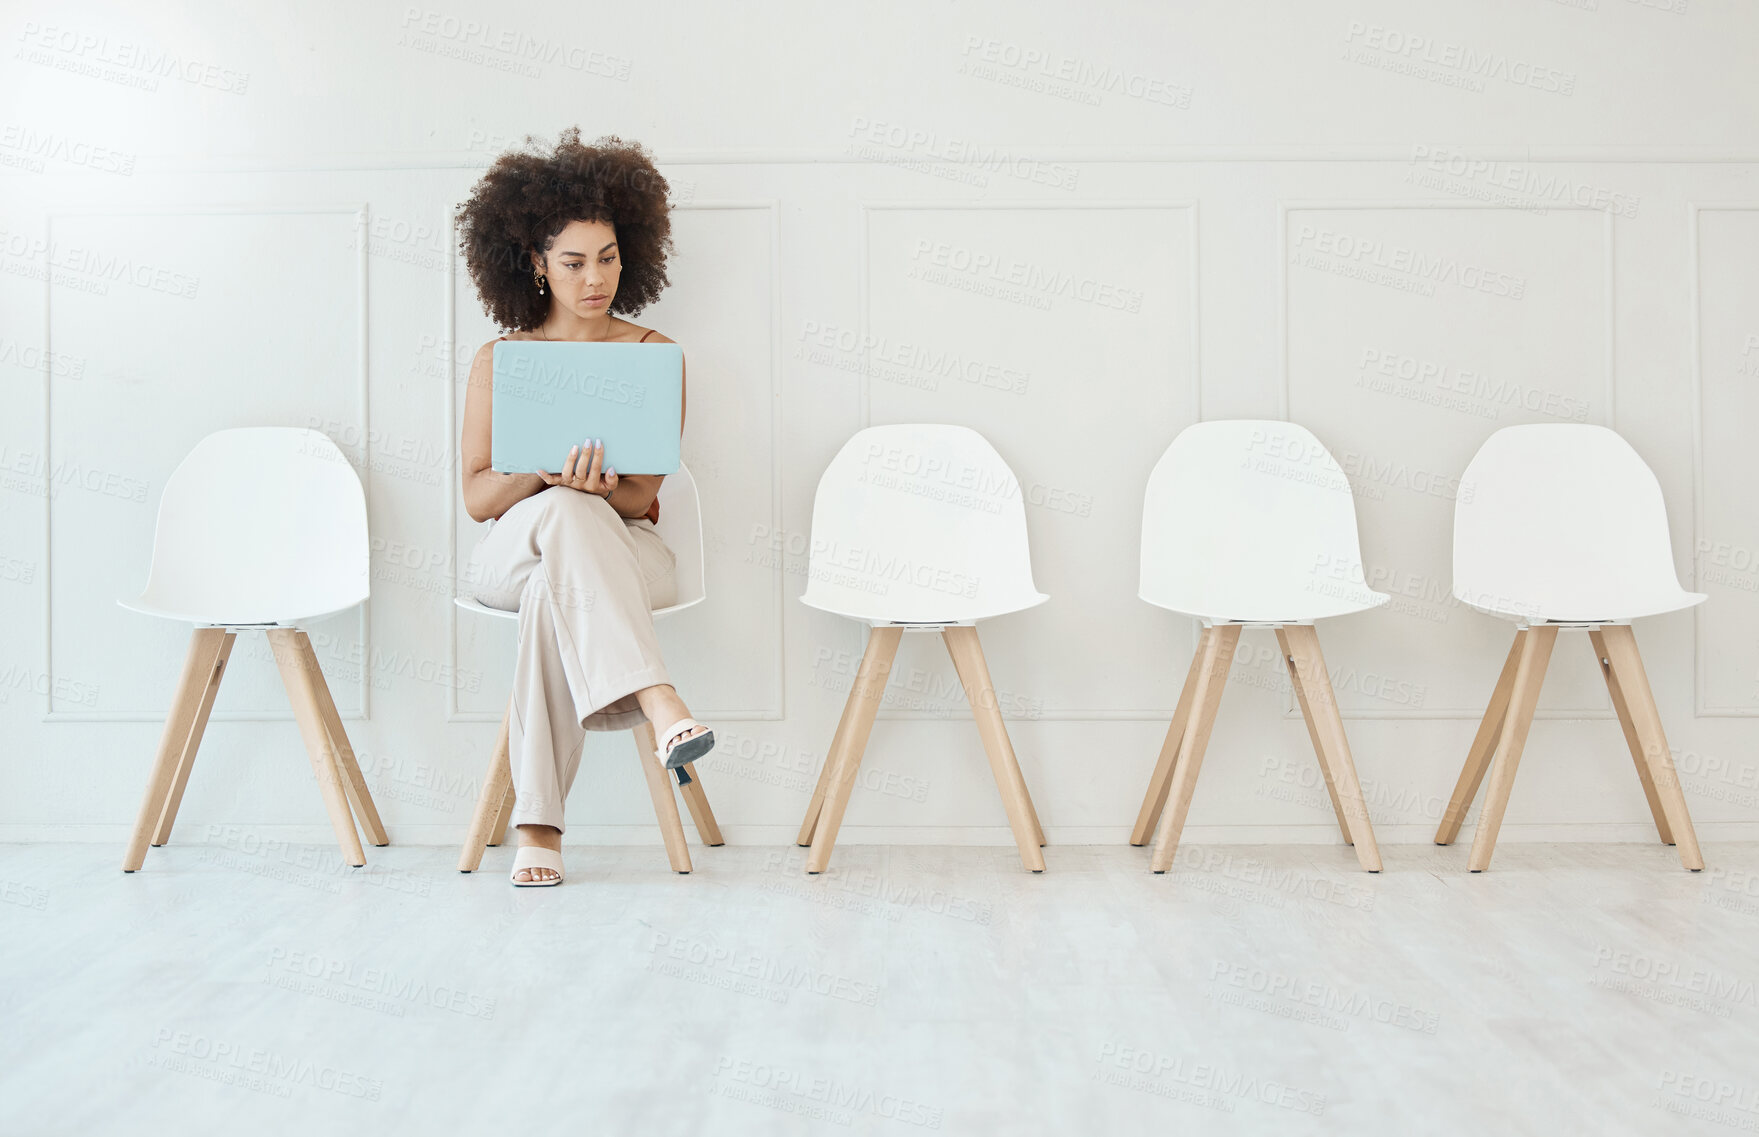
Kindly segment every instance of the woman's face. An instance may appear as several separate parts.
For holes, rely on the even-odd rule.
[[[609,222],[576,220],[568,224],[554,239],[539,268],[547,278],[547,286],[555,304],[571,310],[583,318],[605,315],[616,293],[621,271],[621,261],[614,231]]]

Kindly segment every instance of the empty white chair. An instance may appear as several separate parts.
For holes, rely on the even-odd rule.
[[[805,604],[869,624],[866,648],[797,840],[810,848],[806,871],[816,874],[826,869],[903,630],[940,631],[969,700],[1025,867],[1042,872],[1044,836],[1008,737],[974,622],[1032,607],[1049,599],[1033,585],[1022,494],[1013,472],[984,437],[970,428],[933,423],[867,427],[848,439],[822,475],[815,494]]]
[[[1586,424],[1528,424],[1499,429],[1483,444],[1463,474],[1455,510],[1453,595],[1471,607],[1516,622],[1514,641],[1435,838],[1438,844],[1452,844],[1489,766],[1490,782],[1469,857],[1471,872],[1487,869],[1559,627],[1586,627],[1663,844],[1675,844],[1686,868],[1700,870],[1703,860],[1629,620],[1694,606],[1708,597],[1681,588],[1675,571],[1664,501],[1655,475],[1628,442],[1610,428]]]
[[[1174,439],[1150,474],[1143,509],[1140,597],[1151,604],[1202,618],[1204,629],[1130,840],[1140,847],[1159,821],[1150,866],[1159,874],[1171,867],[1241,628],[1268,625],[1275,633],[1345,840],[1354,845],[1362,868],[1380,872],[1381,863],[1313,620],[1368,610],[1390,599],[1363,583],[1354,498],[1342,468],[1313,434],[1299,425],[1277,420],[1223,420],[1191,424]]]
[[[692,607],[706,599],[702,521],[698,489],[687,467],[681,462],[678,471],[662,480],[658,496],[660,511],[655,530],[675,554],[676,600],[671,606],[652,611],[655,618]],[[510,699],[458,866],[461,873],[478,869],[486,846],[502,844],[515,799],[511,778],[509,745],[512,704]],[[645,721],[633,730],[638,756],[648,784],[671,865],[680,874],[692,869],[679,811],[658,757],[653,724]],[[674,770],[701,839],[710,847],[725,844],[700,782],[700,770],[694,777],[686,771],[694,765]],[[487,606],[472,598],[456,597],[455,603],[459,608],[516,622],[519,613]]]
[[[260,427],[223,430],[203,438],[180,463],[165,485],[158,511],[149,579],[139,598],[118,601],[125,608],[196,625],[123,867],[129,873],[141,867],[148,845],[166,844],[238,629],[266,631],[343,855],[352,866],[366,863],[349,802],[376,847],[389,843],[302,622],[347,610],[368,599],[370,554],[365,500],[359,479],[339,448],[322,432],[299,428]]]

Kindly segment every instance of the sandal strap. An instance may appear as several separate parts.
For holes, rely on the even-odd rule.
[[[518,847],[514,858],[512,874],[527,869],[542,868],[554,871],[560,875],[564,869],[560,852],[534,845]]]
[[[671,748],[667,744],[677,735],[685,733],[702,725],[693,718],[685,717],[675,722],[662,733],[657,736],[662,755]]]

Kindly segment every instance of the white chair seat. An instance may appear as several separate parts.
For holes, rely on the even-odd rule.
[[[802,602],[819,610],[867,623],[873,626],[900,626],[910,629],[930,630],[951,625],[972,625],[977,621],[1028,609],[1049,600],[1048,595],[1035,592],[1028,594],[996,597],[980,609],[974,609],[969,605],[949,606],[938,611],[924,607],[910,619],[896,619],[885,605],[843,601],[824,601],[812,595],[801,595]]]
[[[1144,600],[1159,607],[1200,618],[1207,624],[1217,625],[1236,624],[1266,626],[1312,623],[1316,620],[1368,611],[1387,602],[1391,597],[1383,594],[1376,599],[1362,601],[1334,598],[1281,607],[1266,605],[1261,599],[1243,598],[1233,602],[1218,604],[1213,593],[1182,593],[1166,590],[1153,597],[1141,596]]]
[[[369,597],[370,557],[365,499],[358,476],[334,442],[319,431],[300,428],[260,427],[222,430],[200,440],[166,481],[160,504],[148,581],[139,597],[117,600],[125,609],[206,626],[227,627],[291,626],[351,609]]]
[[[1173,440],[1150,474],[1144,497],[1139,596],[1150,604],[1202,618],[1208,623],[1297,624],[1369,610],[1391,599],[1364,584],[1353,496],[1342,468],[1313,434],[1297,424],[1278,420],[1217,420],[1190,425]]]
[[[308,613],[275,620],[223,619],[220,610],[210,605],[175,607],[157,604],[144,592],[140,597],[117,600],[118,607],[147,615],[190,623],[200,627],[249,628],[294,627],[347,611],[359,605],[357,601],[329,611]]]
[[[1664,500],[1655,475],[1625,439],[1609,428],[1592,424],[1548,423],[1516,425],[1494,432],[1473,457],[1462,476],[1454,518],[1454,597],[1472,608],[1521,623],[1612,623],[1679,610],[1704,602],[1707,595],[1682,589],[1675,569]]]
[[[1677,611],[1702,603],[1708,599],[1708,594],[1687,591],[1677,585],[1671,588],[1664,586],[1620,589],[1616,594],[1597,598],[1585,595],[1579,598],[1553,598],[1545,603],[1542,612],[1538,604],[1524,605],[1518,601],[1486,600],[1455,596],[1468,606],[1483,613],[1529,626],[1545,624],[1592,625],[1627,623],[1634,619]]]
[[[1033,584],[1022,495],[1016,477],[991,444],[974,429],[944,424],[893,424],[861,429],[842,446],[819,480],[814,500],[807,585],[800,599],[807,606],[881,627],[962,624],[1032,608],[1048,599]]]

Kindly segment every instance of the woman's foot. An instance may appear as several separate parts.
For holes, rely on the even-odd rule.
[[[656,739],[663,755],[670,755],[676,746],[686,740],[708,732],[708,728],[689,719],[689,709],[671,685],[657,685],[637,692],[638,702],[656,730]],[[680,728],[667,737],[658,737],[658,730],[665,729],[679,723]]]
[[[534,846],[556,852],[561,850],[561,831],[554,826],[522,824],[517,827],[519,847]],[[552,869],[541,867],[533,867],[519,870],[512,875],[516,883],[535,883],[556,879],[560,874]]]
[[[688,783],[689,779],[681,768],[694,762],[712,750],[715,743],[713,733],[691,719],[676,721],[664,731],[669,740],[664,749],[657,754],[666,770],[677,771],[681,784]]]

